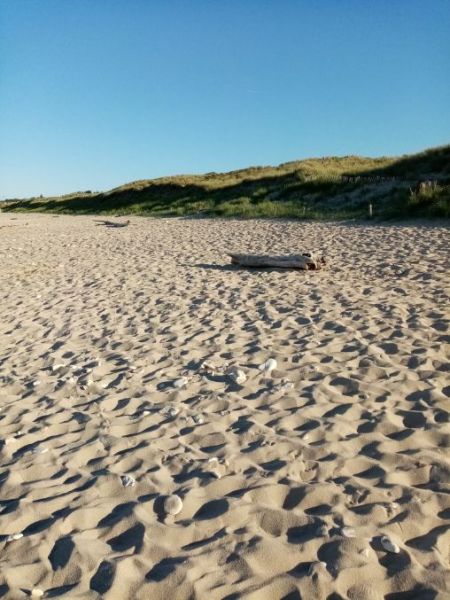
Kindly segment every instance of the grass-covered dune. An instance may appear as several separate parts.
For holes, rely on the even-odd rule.
[[[285,163],[275,167],[255,167],[224,173],[209,173],[202,175],[184,175],[132,182],[105,192],[79,192],[57,197],[37,197],[19,200],[8,200],[0,206],[6,211],[28,211],[79,214],[178,216],[265,217],[323,218],[356,218],[368,216],[371,204],[374,217],[387,218],[425,216],[450,216],[450,145],[430,149],[418,154],[395,157],[367,158],[356,156],[317,158]]]

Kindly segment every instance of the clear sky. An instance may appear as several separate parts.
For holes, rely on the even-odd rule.
[[[0,0],[0,198],[65,193],[80,190],[105,190],[132,180],[174,174],[229,170],[252,165],[268,165],[312,156],[358,154],[373,156],[403,154],[450,142],[450,0]]]

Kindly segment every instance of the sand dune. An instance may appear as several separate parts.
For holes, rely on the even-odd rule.
[[[448,227],[422,224],[378,226],[259,221],[133,219],[127,228],[98,227],[93,217],[0,214],[0,598],[47,597],[125,599],[348,599],[352,600],[441,599],[450,597],[450,384],[448,376]],[[282,253],[322,250],[328,258],[327,270],[315,272],[248,271],[227,264],[226,252]],[[175,494],[183,501],[179,514],[167,514],[166,496]],[[231,377],[233,367],[243,371],[246,380],[239,384]],[[271,357],[278,363],[270,373],[259,368]]]

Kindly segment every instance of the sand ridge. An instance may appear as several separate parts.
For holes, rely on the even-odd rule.
[[[47,597],[129,599],[166,598],[250,599],[347,598],[352,599],[447,598],[450,588],[450,492],[448,342],[448,227],[424,224],[394,225],[318,224],[283,221],[259,221],[131,218],[129,227],[117,229],[96,225],[93,217],[0,214],[0,284],[2,315],[0,326],[0,598],[27,598],[35,588]],[[316,249],[327,256],[329,268],[318,272],[247,271],[227,264],[227,251],[281,254]],[[182,498],[182,511],[167,516],[163,500],[173,493]],[[269,374],[258,367],[272,357],[278,364]],[[233,366],[246,374],[241,385],[229,374]],[[382,542],[383,535],[399,548],[397,553],[387,551]]]

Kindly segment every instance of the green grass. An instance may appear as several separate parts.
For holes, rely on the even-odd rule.
[[[92,192],[79,192],[51,198],[36,197],[23,200],[8,201],[3,206],[3,210],[46,212],[68,214],[139,215],[164,216],[207,216],[253,218],[257,217],[311,219],[345,219],[366,217],[371,203],[376,218],[411,217],[421,216],[449,217],[450,146],[443,146],[410,156],[369,158],[355,156],[331,157],[290,162],[274,167],[252,167],[227,173],[209,173],[202,175],[185,175],[132,182],[104,193]],[[418,191],[417,182],[430,180],[436,183],[428,189]]]
[[[450,217],[450,186],[437,184],[430,189],[410,193],[407,202],[408,209],[413,213],[426,216],[435,216]]]

